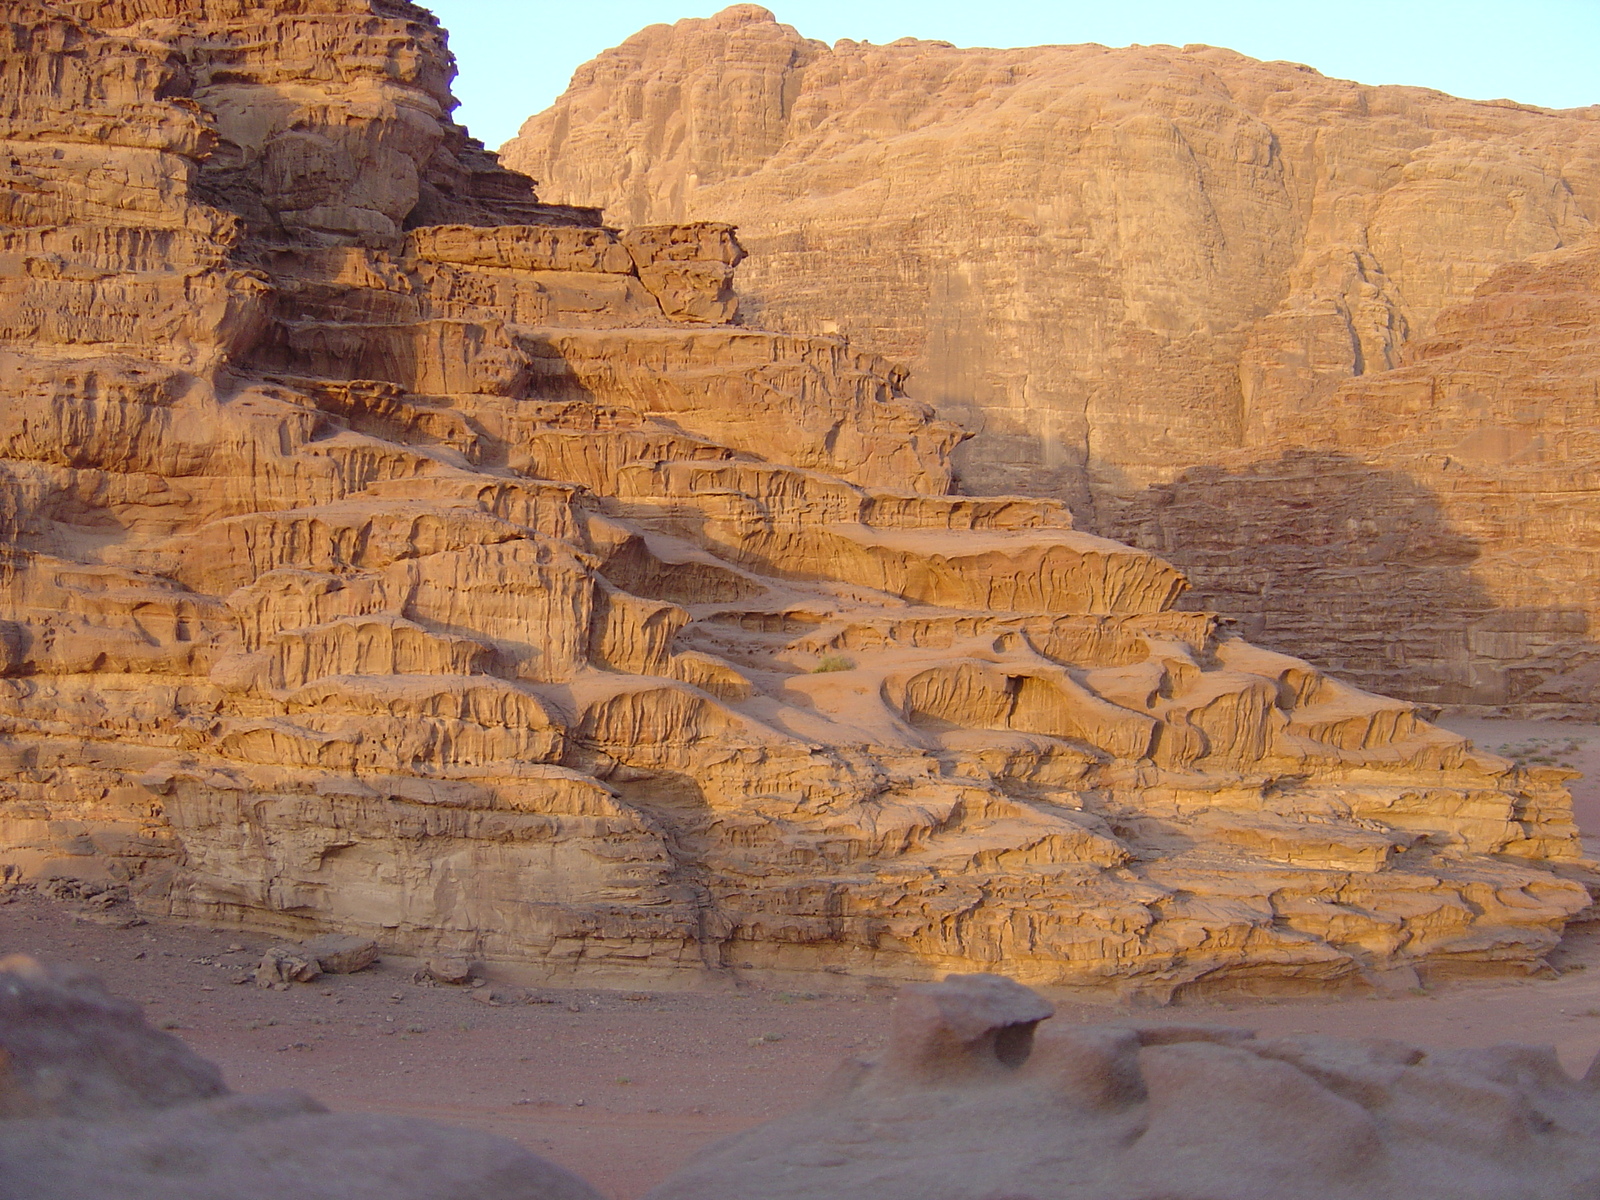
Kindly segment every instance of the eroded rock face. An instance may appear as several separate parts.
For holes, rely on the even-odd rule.
[[[344,932],[440,961],[513,960],[564,972],[778,968],[915,976],[999,964],[1028,981],[1170,993],[1209,985],[1316,987],[1457,972],[1533,970],[1589,896],[1560,771],[1516,769],[1421,721],[1415,711],[1238,640],[1207,613],[1174,610],[1184,577],[1151,553],[1078,531],[1059,501],[950,495],[957,430],[902,394],[900,375],[842,341],[730,325],[729,275],[742,253],[726,225],[607,229],[594,211],[547,205],[448,122],[450,61],[430,15],[392,0],[29,3],[4,26],[7,160],[27,185],[7,189],[0,272],[0,473],[3,489],[0,860],[25,877],[64,875],[125,881],[147,909],[292,933]]]
[[[1176,1200],[1537,1200],[1590,1195],[1600,1184],[1600,1073],[1571,1079],[1548,1047],[1502,1045],[1483,1050],[1427,1051],[1388,1040],[1355,1041],[1318,1035],[1260,1038],[1246,1030],[1180,1026],[1051,1026],[1049,1004],[1005,978],[981,975],[904,988],[896,1002],[892,1040],[883,1061],[844,1063],[813,1108],[725,1140],[650,1194],[650,1200],[733,1200],[755,1194],[786,1200],[856,1196],[872,1200],[1013,1196],[1039,1199],[1160,1197]]]
[[[1406,88],[1362,86],[1208,47],[965,49],[908,39],[886,46],[810,41],[757,6],[740,4],[711,19],[652,26],[579,70],[568,93],[506,147],[507,162],[540,178],[548,196],[598,205],[624,221],[732,220],[753,254],[740,282],[750,319],[796,333],[839,332],[911,366],[907,391],[978,433],[956,457],[963,488],[978,493],[1021,491],[1067,499],[1084,528],[1158,551],[1191,574],[1198,604],[1239,619],[1248,636],[1335,669],[1362,685],[1423,702],[1593,714],[1594,547],[1600,527],[1592,486],[1600,349],[1593,334],[1594,276],[1567,270],[1556,292],[1513,315],[1506,287],[1532,300],[1545,254],[1580,248],[1600,220],[1600,125],[1594,109],[1557,113]]]
[[[78,1200],[95,1195],[125,1200],[260,1200],[308,1192],[351,1200],[424,1200],[467,1195],[484,1200],[596,1200],[598,1194],[574,1176],[501,1138],[409,1118],[330,1113],[310,1097],[292,1090],[248,1097],[227,1091],[216,1068],[169,1035],[150,1029],[134,1004],[109,997],[92,978],[14,957],[0,964],[0,1179],[9,1200]]]

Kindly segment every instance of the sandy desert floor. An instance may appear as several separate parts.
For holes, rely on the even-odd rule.
[[[330,976],[280,993],[242,982],[272,938],[155,922],[122,931],[79,919],[72,907],[24,891],[0,908],[0,950],[83,964],[224,1068],[230,1085],[245,1092],[291,1087],[311,1092],[333,1108],[416,1115],[501,1133],[578,1172],[615,1200],[636,1198],[718,1137],[802,1106],[840,1058],[872,1054],[886,1035],[892,987],[868,985],[857,992],[789,992],[755,983],[706,992],[532,989],[533,1002],[491,1007],[466,988],[422,987],[412,982],[413,964],[390,960],[351,976]],[[1580,1074],[1600,1050],[1600,924],[1574,926],[1553,960],[1554,977],[1515,983],[1461,984],[1383,998],[1291,999],[1206,1003],[1136,1010],[1063,1002],[1055,1021],[1224,1024],[1272,1033],[1317,1032],[1357,1037],[1384,1036],[1440,1048],[1510,1041],[1555,1045],[1568,1069]],[[1600,727],[1580,724],[1447,719],[1443,723],[1492,750],[1569,765],[1587,774],[1572,785],[1579,820],[1600,855]]]

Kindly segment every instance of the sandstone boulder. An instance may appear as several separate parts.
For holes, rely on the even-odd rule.
[[[909,986],[897,998],[890,1046],[881,1061],[845,1063],[814,1107],[723,1141],[650,1193],[650,1200],[726,1200],[754,1195],[782,1200],[1025,1197],[1041,1199],[1151,1197],[1191,1200],[1532,1200],[1591,1194],[1600,1183],[1600,1077],[1568,1077],[1550,1048],[1504,1045],[1483,1050],[1429,1051],[1386,1040],[1353,1041],[1314,1035],[1262,1038],[1247,1031],[1203,1027],[1111,1025],[1033,1029],[1051,1007],[1019,986],[997,977],[952,976],[942,984]]]
[[[309,983],[318,978],[322,972],[317,959],[299,947],[280,946],[270,948],[266,951],[254,973],[257,987],[284,990],[294,982]]]
[[[334,1114],[298,1091],[246,1097],[227,1092],[216,1069],[170,1037],[145,1025],[135,1005],[108,997],[90,978],[47,969],[32,961],[13,958],[0,963],[0,1045],[6,1050],[5,1075],[0,1081],[0,1180],[8,1200],[80,1200],[91,1195],[131,1200],[266,1200],[287,1195],[323,1195],[348,1200],[426,1200],[469,1195],[478,1200],[596,1200],[597,1193],[569,1173],[497,1137],[408,1118]]]
[[[13,956],[0,960],[0,1049],[4,1050],[0,1090],[0,1116],[7,1120],[56,1117],[87,1121],[207,1101],[227,1094],[219,1071],[171,1035],[149,1028],[136,1005],[107,995],[93,978],[83,973],[49,969],[29,958]]]
[[[623,242],[634,262],[642,283],[660,303],[664,314],[669,318],[721,324],[731,322],[736,314],[736,300],[733,293],[733,270],[746,256],[730,225],[708,222],[694,224],[634,228],[624,235]]]
[[[429,958],[415,974],[415,981],[420,983],[464,986],[481,976],[481,967],[475,968],[475,964],[466,958],[457,956],[434,956]]]
[[[373,939],[352,935],[325,935],[305,942],[301,948],[306,956],[316,961],[321,972],[329,974],[350,974],[362,970],[378,960],[378,945]]]

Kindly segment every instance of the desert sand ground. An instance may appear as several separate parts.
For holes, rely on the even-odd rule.
[[[887,1033],[891,986],[866,985],[850,990],[789,992],[756,980],[704,992],[532,989],[535,1002],[491,1007],[466,988],[422,987],[412,982],[413,964],[398,960],[280,992],[241,983],[273,938],[157,922],[120,930],[80,920],[71,908],[25,891],[0,908],[0,950],[83,964],[224,1068],[230,1085],[241,1091],[300,1088],[341,1109],[416,1115],[500,1133],[578,1172],[615,1200],[640,1196],[706,1143],[803,1105],[840,1058],[871,1054]],[[1568,1070],[1581,1073],[1600,1049],[1600,925],[1575,926],[1553,960],[1553,977],[1522,982],[1459,984],[1397,996],[1229,1001],[1137,1010],[1063,1001],[1055,1021],[1225,1024],[1270,1033],[1316,1032],[1355,1037],[1391,1037],[1427,1046],[1466,1046],[1508,1041],[1556,1045]],[[1566,764],[1586,773],[1573,786],[1578,819],[1600,854],[1600,725],[1448,719],[1442,722],[1493,750]]]

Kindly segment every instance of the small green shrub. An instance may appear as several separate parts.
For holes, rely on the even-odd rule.
[[[846,656],[837,654],[824,654],[819,660],[818,665],[814,668],[812,673],[828,673],[854,670],[856,666],[855,661]]]

